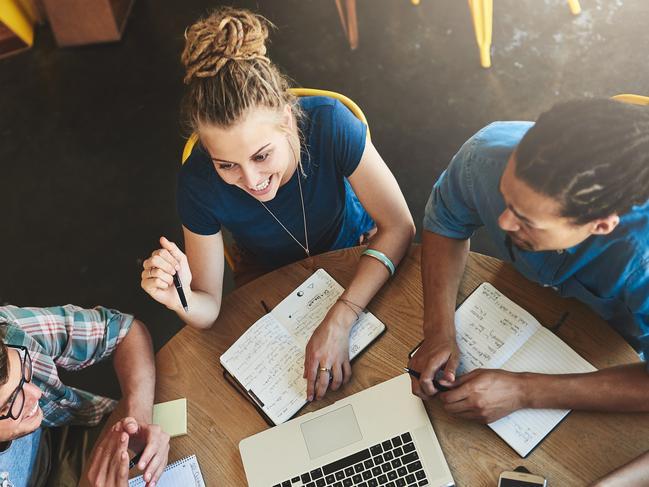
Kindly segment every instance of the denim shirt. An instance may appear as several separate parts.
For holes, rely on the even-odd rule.
[[[608,235],[592,235],[576,246],[560,251],[525,251],[506,244],[506,233],[498,226],[498,217],[506,207],[499,189],[499,182],[510,156],[533,122],[495,122],[484,128],[465,143],[435,184],[425,209],[424,228],[428,231],[455,239],[467,239],[480,227],[484,227],[497,248],[497,257],[514,265],[517,270],[527,278],[544,286],[553,286],[563,297],[575,297],[587,305],[619,332],[624,338],[642,357],[649,348],[649,201],[621,216],[618,226]]]

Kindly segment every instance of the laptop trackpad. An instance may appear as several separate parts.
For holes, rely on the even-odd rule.
[[[309,455],[312,460],[362,439],[361,433],[352,405],[347,405],[312,420],[302,423],[301,428]]]

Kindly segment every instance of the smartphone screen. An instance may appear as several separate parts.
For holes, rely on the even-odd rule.
[[[530,482],[518,480],[508,479],[501,479],[500,482],[499,487],[538,487],[543,484],[541,484],[534,482]]]

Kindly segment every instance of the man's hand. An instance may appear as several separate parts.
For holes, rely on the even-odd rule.
[[[420,378],[411,377],[413,394],[425,400],[435,395],[438,391],[432,383],[438,371],[444,372],[439,381],[440,385],[450,387],[454,384],[456,370],[459,363],[460,354],[454,333],[449,333],[425,338],[417,352],[409,362],[408,367],[420,373]]]
[[[127,487],[128,482],[129,462],[129,458],[127,450],[129,442],[129,435],[122,430],[120,423],[117,423],[102,439],[95,448],[93,456],[90,460],[90,465],[87,476],[91,486],[96,487]]]
[[[452,390],[440,394],[440,398],[444,405],[444,409],[450,414],[467,419],[475,420],[485,423],[491,423],[525,406],[525,401],[527,396],[525,375],[501,370],[477,369],[458,378]]]
[[[129,435],[129,447],[135,454],[142,453],[137,465],[138,469],[143,472],[143,477],[148,486],[154,486],[158,481],[167,463],[169,448],[169,435],[163,431],[158,425],[143,423],[138,423],[133,417],[128,417],[121,420],[118,424]]]

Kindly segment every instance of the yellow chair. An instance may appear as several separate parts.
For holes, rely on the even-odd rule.
[[[612,97],[612,99],[632,104],[641,105],[649,105],[649,97],[645,96],[638,95],[632,94],[619,94]]]
[[[370,138],[370,131],[368,122],[361,108],[352,100],[344,95],[336,92],[325,90],[306,88],[290,88],[288,91],[296,97],[321,96],[337,99],[344,105],[360,120],[367,126],[367,137]],[[184,147],[182,154],[181,164],[184,164],[189,157],[198,139],[198,135],[194,132],[188,139]],[[234,259],[231,252],[224,241],[224,252],[226,261],[232,270],[235,271],[236,267]]]
[[[468,0],[473,22],[476,39],[479,49],[481,66],[488,69],[491,65],[491,58],[490,54],[492,39],[493,11],[493,0]],[[567,0],[572,14],[577,15],[582,11],[578,0]],[[411,0],[413,5],[418,5],[421,0]]]

